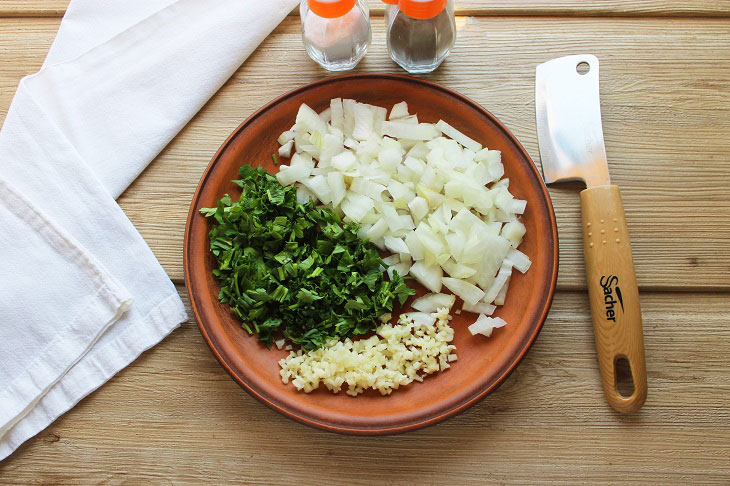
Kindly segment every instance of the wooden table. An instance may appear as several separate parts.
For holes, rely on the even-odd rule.
[[[722,0],[556,0],[457,0],[459,33],[455,51],[439,71],[426,77],[477,100],[507,124],[539,164],[534,115],[534,72],[536,64],[561,55],[592,52],[602,61],[602,107],[607,151],[613,180],[622,187],[641,290],[650,392],[642,412],[621,417],[606,406],[601,389],[585,287],[579,224],[579,198],[577,188],[550,188],[560,232],[560,277],[552,311],[537,342],[519,368],[498,391],[462,415],[434,427],[394,437],[352,438],[315,430],[284,418],[259,403],[235,384],[213,358],[191,320],[0,464],[0,483],[145,482],[410,484],[517,483],[730,483],[730,130],[730,2]],[[144,236],[183,295],[182,242],[187,209],[197,181],[221,141],[255,109],[281,93],[328,75],[309,61],[300,43],[298,17],[294,13],[275,31],[119,200],[119,204]],[[38,71],[57,29],[68,0],[0,0],[0,107],[4,116],[20,77]],[[385,49],[382,9],[373,1],[374,44],[358,71],[398,72]]]

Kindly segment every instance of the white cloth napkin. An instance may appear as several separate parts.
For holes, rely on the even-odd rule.
[[[298,2],[297,0],[72,0],[41,72],[21,80],[0,134],[0,461],[178,326],[187,316],[174,286],[115,200]]]

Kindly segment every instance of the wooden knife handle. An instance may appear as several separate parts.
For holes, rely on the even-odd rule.
[[[584,250],[588,288],[598,358],[606,399],[613,408],[622,413],[629,413],[640,409],[647,397],[647,382],[641,312],[638,288],[623,205],[618,185],[606,185],[589,188],[581,192]],[[633,393],[629,396],[623,396],[618,389],[616,376],[617,362],[623,359],[628,361],[633,382]]]

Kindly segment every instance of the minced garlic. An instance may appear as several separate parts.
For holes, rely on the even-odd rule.
[[[432,315],[437,321],[432,325],[419,324],[402,314],[397,325],[384,324],[378,328],[375,335],[367,339],[338,341],[332,340],[325,347],[309,352],[298,351],[279,361],[281,369],[280,374],[284,383],[291,383],[298,389],[309,393],[323,384],[336,394],[345,386],[347,395],[356,396],[369,388],[376,389],[383,395],[387,395],[400,386],[416,381],[422,382],[425,375],[448,369],[457,356],[451,353],[456,347],[449,344],[453,339],[455,333],[449,325],[450,316],[447,308],[441,308]]]

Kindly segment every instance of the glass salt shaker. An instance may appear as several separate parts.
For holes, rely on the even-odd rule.
[[[382,0],[388,5],[386,14],[387,32],[387,45],[391,58],[405,70],[412,74],[433,72],[448,55],[455,43],[456,35],[453,0]]]
[[[352,69],[359,63],[366,53],[371,41],[372,33],[369,18],[369,11],[366,0],[302,0],[300,6],[300,12],[302,27],[302,38],[308,54],[316,62],[329,71],[344,71]]]

